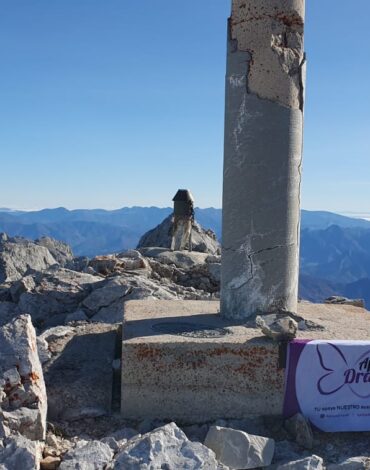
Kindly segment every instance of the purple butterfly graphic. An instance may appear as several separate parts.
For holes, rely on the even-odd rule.
[[[345,386],[349,386],[353,394],[360,398],[370,398],[370,372],[365,368],[363,372],[360,371],[365,365],[370,364],[370,350],[368,350],[359,357],[353,365],[349,365],[345,356],[338,346],[330,343],[325,343],[316,345],[316,349],[319,359],[320,365],[326,372],[318,381],[317,386],[319,393],[323,395],[330,395],[336,393]],[[365,383],[366,392],[357,390],[363,388]]]

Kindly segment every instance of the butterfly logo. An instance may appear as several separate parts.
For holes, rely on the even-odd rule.
[[[338,346],[330,343],[318,344],[316,348],[320,364],[325,373],[318,381],[317,386],[319,393],[323,395],[331,395],[348,386],[354,395],[360,398],[370,398],[370,349],[363,353],[353,364],[349,364],[344,354]]]

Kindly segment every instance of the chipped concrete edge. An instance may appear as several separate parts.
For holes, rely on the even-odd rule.
[[[229,19],[229,40],[234,44],[229,53],[238,51],[248,52],[250,57],[248,66],[247,87],[248,93],[254,94],[261,99],[269,100],[290,108],[299,109],[303,112],[304,102],[306,56],[304,52],[304,20],[305,0],[284,0],[277,6],[275,0],[232,0],[232,13]]]

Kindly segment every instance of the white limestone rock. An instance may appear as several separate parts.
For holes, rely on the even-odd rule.
[[[19,433],[28,439],[32,440],[36,440],[40,439],[40,431],[43,427],[41,420],[41,415],[37,409],[33,409],[22,407],[18,409],[10,412],[2,411],[0,413],[1,418],[4,426],[12,432]]]
[[[143,258],[140,252],[137,250],[129,249],[131,250],[127,250],[118,254],[118,258],[129,258],[135,260],[141,259]]]
[[[108,444],[98,441],[79,441],[74,448],[65,454],[62,462],[59,468],[61,470],[74,470],[78,469],[83,470],[103,470],[111,461],[114,454],[112,450]]]
[[[366,308],[365,302],[364,299],[349,299],[345,297],[339,296],[332,296],[324,300],[324,303],[329,304],[350,305],[361,308]]]
[[[273,439],[248,434],[242,431],[216,426],[211,426],[205,440],[204,444],[215,452],[217,460],[231,469],[251,469],[261,467],[269,466],[274,455],[275,443]]]
[[[323,460],[320,456],[313,455],[304,459],[298,460],[283,464],[277,466],[276,470],[323,470]]]
[[[327,466],[327,470],[365,470],[369,468],[370,466],[370,458],[362,456],[363,457],[355,457],[349,458],[340,463],[336,464],[332,464]]]
[[[6,470],[34,470],[39,468],[41,457],[42,459],[42,447],[41,443],[32,441],[20,435],[18,435],[5,440],[5,445],[4,449],[0,451],[0,469],[4,468]]]
[[[36,286],[31,292],[26,292],[21,295],[18,306],[22,312],[30,314],[35,323],[42,325],[46,322],[50,322],[53,317],[60,314],[64,321],[67,314],[74,312],[80,307],[80,303],[89,295],[94,288],[99,288],[99,283],[103,281],[100,277],[68,270],[60,267],[55,267],[43,272],[33,275]]]
[[[188,470],[216,470],[218,466],[215,455],[211,450],[199,443],[189,441],[184,433],[177,427],[175,423],[171,423],[144,435],[133,438],[127,443],[122,452],[118,454],[112,466],[113,470],[125,470],[130,469],[151,470],[165,468],[169,470],[187,469]]]
[[[103,276],[107,276],[114,273],[122,273],[126,271],[131,271],[149,269],[149,265],[146,259],[136,250],[129,250],[129,251],[121,253],[117,255],[108,255],[98,256],[89,261],[89,267],[93,269],[97,273]]]
[[[91,312],[91,316],[98,312],[102,308],[108,307],[118,300],[122,300],[125,295],[130,291],[130,287],[128,283],[124,284],[114,279],[115,280],[110,281],[101,287],[95,290],[86,298],[84,300],[82,305],[86,308]]]
[[[45,436],[46,426],[47,398],[42,368],[37,351],[36,334],[29,315],[23,315],[18,317],[10,323],[0,328],[0,394],[1,400],[0,407],[3,412],[12,413],[7,416],[13,430],[21,432],[27,422],[27,435],[36,440],[43,440]],[[30,409],[31,411],[21,409],[23,408]]]
[[[6,239],[0,239],[0,283],[12,281],[16,281],[22,278],[25,273],[30,269],[37,271],[42,271],[53,265],[58,263],[45,246],[40,246],[31,241],[20,238],[8,238]]]
[[[92,321],[97,322],[114,324],[122,322],[123,308],[123,302],[129,300],[153,299],[170,300],[177,299],[177,293],[172,291],[170,285],[169,287],[161,285],[145,277],[141,276],[128,277],[122,276],[108,282],[105,287],[96,290],[84,303],[85,308],[94,309],[94,299],[96,304],[95,311],[99,306],[99,310],[91,317]]]
[[[74,257],[71,247],[67,244],[61,241],[46,236],[39,239],[35,240],[35,244],[47,248],[56,261],[62,266],[65,266],[68,262],[72,261]]]
[[[142,248],[141,250],[146,257],[152,258],[156,259],[163,264],[174,265],[178,268],[183,269],[189,269],[198,265],[202,265],[205,263],[208,256],[207,253],[194,252],[182,251],[171,251],[167,249],[155,247],[153,248]]]
[[[99,441],[101,442],[108,445],[112,450],[115,453],[119,451],[120,450],[120,446],[118,442],[115,438],[111,436],[108,436],[103,438]],[[121,444],[122,446],[122,447],[126,444],[127,440],[123,440]]]
[[[44,340],[48,342],[50,342],[73,335],[75,333],[75,329],[73,327],[65,326],[58,326],[47,329],[39,336],[39,339]]]
[[[292,339],[296,337],[297,332],[298,328],[298,323],[287,313],[280,313],[276,314],[271,314],[261,315],[256,317],[256,326],[260,328],[265,335],[272,339],[276,341],[287,341]]]
[[[28,275],[17,281],[12,284],[10,288],[10,294],[13,301],[13,302],[17,303],[18,302],[21,295],[26,292],[31,292],[35,287],[35,282],[33,276],[29,275]]]
[[[52,355],[49,349],[48,342],[44,339],[46,338],[37,337],[37,345],[38,353],[41,364],[44,364],[51,359]]]

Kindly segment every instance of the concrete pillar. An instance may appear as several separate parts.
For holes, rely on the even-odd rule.
[[[221,312],[224,317],[232,319],[246,318],[258,312],[270,312],[278,309],[297,311],[297,301],[299,258],[300,202],[305,66],[303,42],[305,0],[233,0],[231,16],[228,27],[228,54],[226,84],[225,141],[224,168],[222,256]]]

